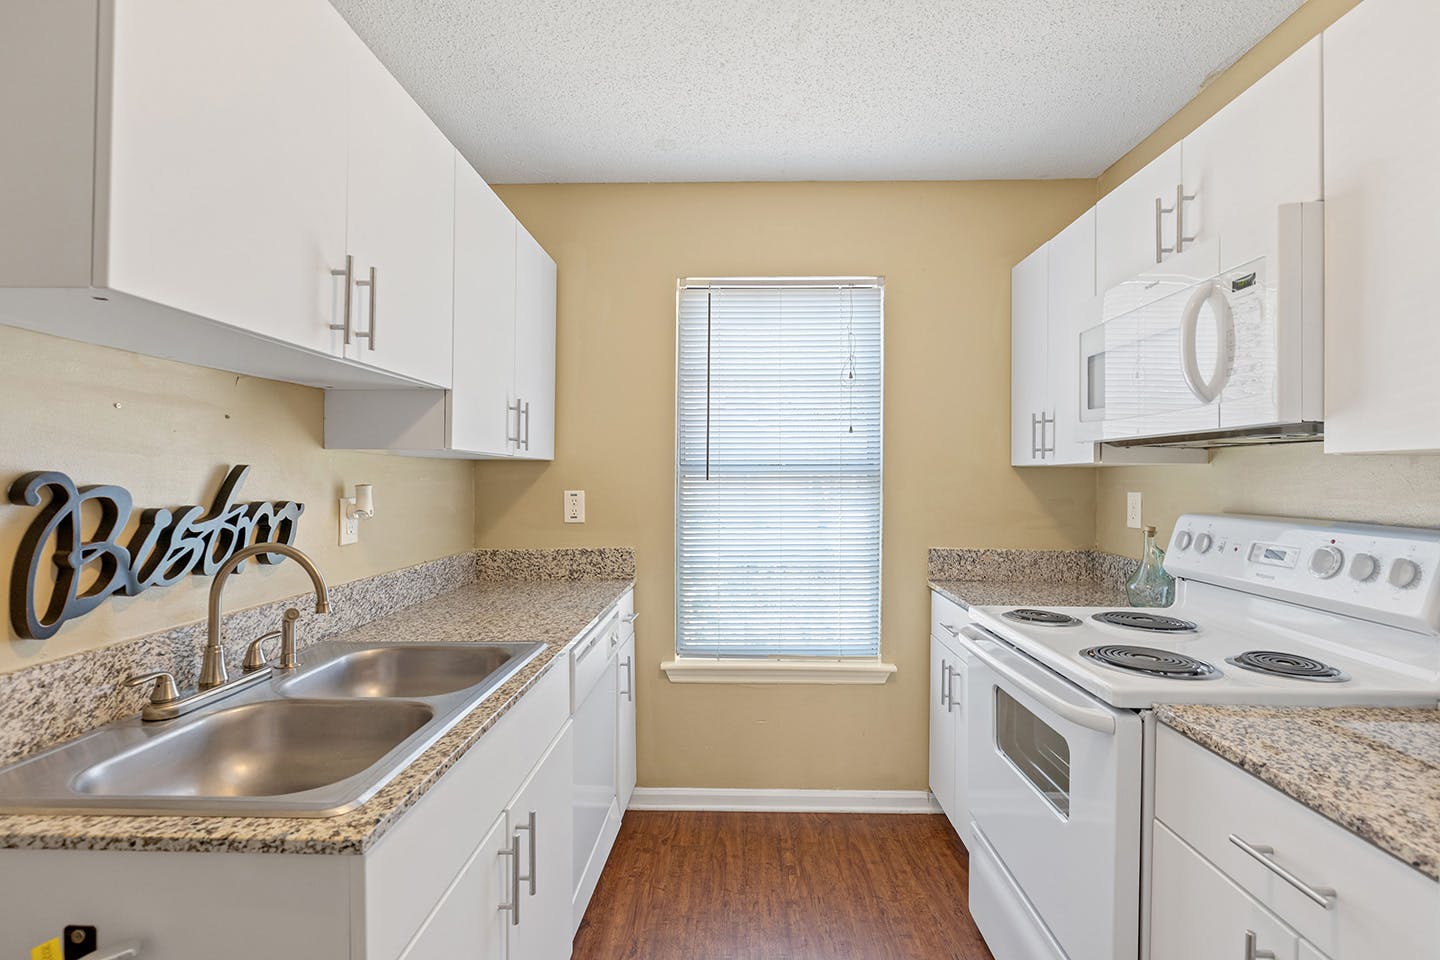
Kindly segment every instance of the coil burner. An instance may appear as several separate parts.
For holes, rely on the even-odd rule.
[[[1199,680],[1219,677],[1219,671],[1209,663],[1175,652],[1140,646],[1114,645],[1105,645],[1083,649],[1080,654],[1110,668],[1162,678],[1186,680]]]
[[[1195,623],[1177,618],[1164,615],[1133,610],[1122,610],[1094,614],[1092,618],[1097,622],[1134,629],[1167,633],[1196,631],[1197,627]]]
[[[1350,678],[1337,668],[1309,657],[1277,651],[1248,651],[1227,659],[1227,662],[1241,668],[1276,677],[1319,682],[1343,682]]]
[[[1005,618],[1016,622],[1034,625],[1053,626],[1071,626],[1080,624],[1080,620],[1072,616],[1054,611],[1030,608],[1018,608],[1001,614]]]

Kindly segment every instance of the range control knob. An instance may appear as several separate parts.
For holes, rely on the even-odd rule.
[[[1379,570],[1379,560],[1371,554],[1359,553],[1352,558],[1349,568],[1349,576],[1356,581],[1363,582],[1371,580]]]
[[[1191,533],[1187,530],[1177,533],[1175,540],[1175,548],[1182,551],[1188,549],[1192,542],[1193,538]]]
[[[1388,580],[1391,585],[1402,589],[1410,587],[1417,583],[1421,575],[1420,567],[1412,560],[1401,558],[1395,560],[1391,566],[1388,576]]]
[[[1327,579],[1333,577],[1343,569],[1344,559],[1343,552],[1334,546],[1322,546],[1314,551],[1310,557],[1309,568],[1312,574],[1322,579]]]
[[[1198,552],[1202,554],[1207,553],[1213,545],[1213,537],[1207,533],[1200,533],[1195,540],[1195,547]]]

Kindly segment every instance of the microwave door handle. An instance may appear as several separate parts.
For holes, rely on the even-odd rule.
[[[1104,734],[1114,734],[1116,729],[1115,717],[1108,712],[1096,709],[1088,709],[1066,701],[1035,681],[1002,662],[983,648],[982,643],[986,641],[994,642],[981,629],[971,626],[961,627],[962,642],[968,651],[990,669],[1007,681],[1042,703],[1061,717],[1083,727]]]
[[[1228,384],[1233,364],[1233,348],[1234,326],[1233,311],[1219,282],[1212,281],[1197,288],[1188,301],[1181,317],[1181,358],[1182,374],[1189,390],[1203,404],[1213,404]],[[1215,317],[1218,344],[1216,365],[1212,377],[1206,378],[1200,373],[1197,352],[1197,336],[1200,312],[1206,304],[1210,305]]]

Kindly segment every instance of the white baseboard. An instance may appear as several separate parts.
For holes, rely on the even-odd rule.
[[[636,787],[628,808],[634,810],[794,812],[880,813],[940,814],[942,810],[929,791],[893,790],[799,790],[765,789],[656,788]]]

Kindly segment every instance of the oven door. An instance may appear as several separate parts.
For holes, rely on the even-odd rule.
[[[973,624],[963,629],[963,643],[973,658],[966,687],[970,698],[969,785],[972,820],[1008,877],[1070,960],[1135,960],[1138,954],[1143,729],[1139,714],[1108,706]],[[975,918],[982,931],[1014,923],[1028,912],[1012,911],[1000,916]],[[996,929],[986,939],[1013,943],[1021,938],[1016,931]],[[996,960],[1025,960],[999,956]]]

